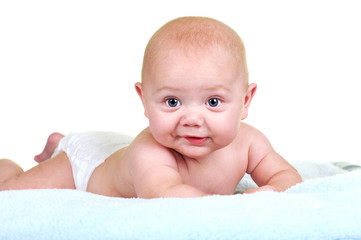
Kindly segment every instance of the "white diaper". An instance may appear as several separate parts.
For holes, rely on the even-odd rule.
[[[132,141],[131,137],[122,134],[110,132],[86,132],[82,133],[74,133],[66,136],[60,141],[58,146],[54,152],[53,157],[61,152],[65,152],[69,158],[72,168],[75,185],[77,190],[78,189],[86,192],[89,179],[96,167],[106,160],[109,156],[118,150],[128,145]]]

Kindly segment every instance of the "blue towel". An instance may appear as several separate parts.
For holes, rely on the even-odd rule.
[[[182,199],[178,198],[158,199],[128,199],[107,197],[74,190],[21,190],[0,192],[0,239],[168,239],[278,239],[361,239],[361,171],[354,171],[331,176],[308,180],[291,188],[284,193],[268,192],[262,192],[251,194],[240,194],[228,196],[211,196],[199,198]]]

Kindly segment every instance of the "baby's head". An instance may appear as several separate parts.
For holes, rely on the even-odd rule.
[[[146,48],[143,61],[142,76],[143,86],[147,81],[151,81],[151,76],[158,71],[157,66],[162,65],[162,62],[167,60],[168,55],[181,52],[187,56],[193,58],[203,58],[206,52],[212,55],[211,57],[217,58],[217,54],[222,52],[232,56],[235,66],[234,70],[239,72],[240,76],[239,80],[243,81],[244,90],[247,90],[248,82],[248,71],[244,44],[238,34],[228,26],[221,22],[211,18],[201,17],[182,17],[171,21],[162,26],[151,38]]]
[[[135,87],[143,103],[146,116],[149,120],[149,126],[153,136],[160,144],[185,155],[195,158],[204,156],[211,152],[224,147],[232,142],[238,134],[241,120],[247,116],[250,103],[256,88],[255,84],[248,85],[248,73],[245,54],[245,49],[241,39],[230,27],[214,19],[199,17],[186,17],[176,19],[166,24],[157,31],[150,40],[145,51],[142,73],[142,83],[136,83]]]

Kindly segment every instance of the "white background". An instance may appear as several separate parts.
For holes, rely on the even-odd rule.
[[[361,9],[356,1],[343,0],[337,1],[229,1],[225,0],[213,1],[136,1],[0,1],[0,157],[13,159],[26,169],[34,165],[33,156],[42,150],[48,135],[55,130],[65,134],[76,131],[118,131],[134,136],[147,125],[141,103],[134,89],[134,83],[140,80],[140,75],[143,51],[150,37],[161,25],[177,17],[191,15],[209,16],[220,20],[229,25],[239,33],[246,45],[251,82],[257,82],[259,88],[251,107],[250,114],[246,121],[263,131],[271,141],[278,152],[290,161],[306,160],[313,161],[346,161],[361,164],[361,133],[360,96],[361,36],[360,32]]]

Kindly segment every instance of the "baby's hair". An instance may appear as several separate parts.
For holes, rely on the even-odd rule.
[[[231,28],[225,24],[215,19],[204,17],[183,17],[172,20],[164,25],[152,36],[147,45],[144,55],[142,73],[142,81],[143,81],[150,65],[160,57],[161,52],[169,53],[175,46],[179,49],[192,53],[195,51],[213,48],[219,48],[227,51],[234,57],[240,69],[243,73],[243,78],[248,86],[248,71],[246,59],[245,48],[243,42],[237,33]]]

